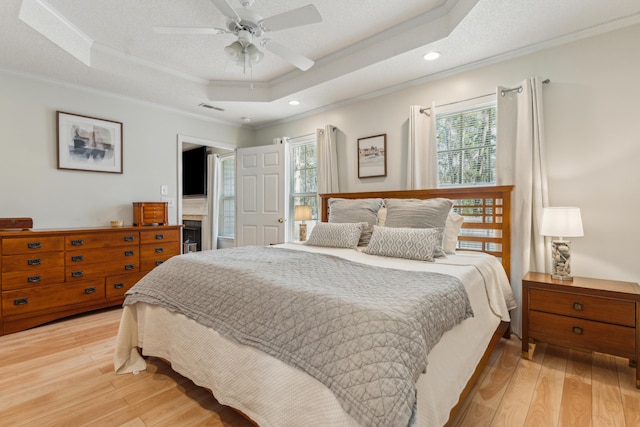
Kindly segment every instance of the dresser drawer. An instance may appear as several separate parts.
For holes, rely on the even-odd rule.
[[[31,254],[25,254],[9,256],[4,256],[2,259],[2,272],[4,273],[22,271],[28,271],[32,272],[51,268],[64,267],[64,256],[63,252],[60,251],[56,252],[43,252]]]
[[[108,275],[111,275],[127,273],[132,273],[140,271],[140,266],[138,258],[125,261],[120,260],[94,264],[79,265],[67,266],[65,269],[65,281],[68,282],[78,281],[96,277],[104,277]]]
[[[137,273],[135,274],[128,274],[112,276],[107,277],[106,282],[106,294],[107,298],[123,297],[125,293],[143,277],[146,273]]]
[[[570,316],[634,327],[636,320],[635,303],[631,301],[617,300],[584,295],[579,295],[561,292],[538,289],[529,289],[529,309]]]
[[[83,265],[115,261],[127,263],[133,262],[138,263],[139,259],[139,248],[138,244],[133,246],[112,247],[96,249],[88,249],[71,251],[67,251],[65,255],[66,266],[73,268]]]
[[[148,230],[140,232],[140,244],[151,244],[161,242],[178,242],[180,239],[180,230],[176,229],[170,230]]]
[[[64,240],[63,236],[45,237],[33,236],[35,237],[9,238],[2,239],[2,255],[26,254],[44,252],[62,251],[64,248]]]
[[[32,288],[2,292],[2,308],[3,316],[10,316],[45,310],[75,304],[104,299],[105,295],[104,279],[98,279],[81,282],[41,286]]]
[[[21,271],[2,273],[2,291],[17,289],[59,283],[64,281],[64,270],[63,266],[58,268],[44,269],[40,269],[33,271]]]
[[[132,231],[128,232],[99,233],[72,235],[65,237],[65,246],[66,250],[71,250],[97,248],[114,247],[139,244],[139,233],[136,231]]]
[[[635,328],[616,325],[534,311],[529,311],[529,336],[539,340],[565,346],[616,355],[627,358],[635,359]]]

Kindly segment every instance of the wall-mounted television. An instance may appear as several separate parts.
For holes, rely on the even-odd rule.
[[[205,196],[207,193],[207,148],[204,146],[182,152],[182,172],[183,196]]]

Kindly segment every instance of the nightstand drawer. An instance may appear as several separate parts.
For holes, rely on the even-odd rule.
[[[632,359],[635,359],[635,328],[621,326],[535,311],[529,311],[529,337],[560,345],[611,354]]]
[[[631,301],[616,300],[591,296],[544,290],[540,289],[529,289],[529,309],[568,316],[634,327],[636,320],[635,303]]]

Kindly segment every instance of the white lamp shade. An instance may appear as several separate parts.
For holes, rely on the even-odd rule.
[[[310,220],[312,219],[312,215],[311,206],[305,205],[296,205],[298,206],[294,206],[294,221],[299,221]]]
[[[576,207],[551,207],[543,209],[543,213],[542,224],[540,234],[545,236],[560,237],[579,237],[584,236],[580,209]]]

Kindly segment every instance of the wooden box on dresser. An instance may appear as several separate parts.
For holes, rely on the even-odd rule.
[[[636,387],[640,388],[640,367],[637,363],[640,355],[640,286],[636,283],[576,277],[571,281],[563,281],[552,279],[550,274],[528,272],[523,279],[522,316],[522,345],[523,357],[531,358],[535,347],[529,342],[535,340],[578,349],[615,355],[629,359],[630,366],[636,366]]]
[[[123,304],[125,292],[149,271],[167,259],[181,253],[180,234],[181,226],[127,227],[13,231],[0,232],[0,286],[1,294],[0,317],[0,335],[19,331],[70,315],[101,308]]]

